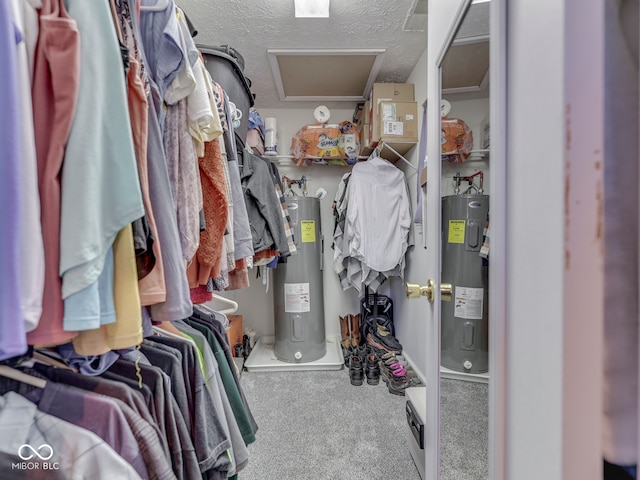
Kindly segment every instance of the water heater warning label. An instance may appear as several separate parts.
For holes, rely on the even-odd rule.
[[[484,295],[483,288],[477,288],[463,287],[455,286],[454,311],[454,316],[459,318],[472,319],[482,319],[483,309],[483,299]]]
[[[303,243],[312,243],[316,241],[315,222],[314,220],[301,220],[301,239]]]
[[[310,312],[310,304],[309,283],[284,283],[285,308],[285,312],[290,313]]]
[[[466,220],[449,220],[448,237],[448,243],[463,244],[465,239],[465,234]]]

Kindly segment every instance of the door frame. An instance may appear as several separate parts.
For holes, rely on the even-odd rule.
[[[506,160],[507,118],[506,100],[507,96],[507,29],[506,0],[491,0],[490,15],[490,110],[492,137],[489,174],[491,189],[490,217],[491,221],[491,246],[494,253],[489,264],[489,302],[488,315],[490,320],[489,337],[489,370],[490,374],[488,406],[489,410],[488,454],[489,458],[489,480],[506,480],[505,468],[506,458],[506,381],[507,281],[507,164]]]

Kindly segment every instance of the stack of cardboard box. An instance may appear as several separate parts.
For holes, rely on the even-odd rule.
[[[357,125],[360,133],[361,150],[360,155],[365,156],[369,155],[380,142],[386,143],[399,153],[404,155],[418,142],[417,104],[414,100],[414,84],[384,83],[374,83],[369,99],[363,104],[359,104],[354,113],[354,121]],[[383,149],[380,155],[392,161],[397,160],[397,156],[388,149]]]

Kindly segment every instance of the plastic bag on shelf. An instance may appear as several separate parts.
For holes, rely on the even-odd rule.
[[[313,124],[302,127],[293,138],[290,151],[294,159],[298,165],[312,164],[336,164],[341,165],[352,164],[356,163],[360,145],[358,132],[356,126],[350,122],[343,122],[338,125],[334,124]]]
[[[463,120],[454,118],[445,118],[441,119],[441,146],[442,158],[454,163],[458,163],[463,161],[468,158],[473,148],[473,133],[467,124]]]

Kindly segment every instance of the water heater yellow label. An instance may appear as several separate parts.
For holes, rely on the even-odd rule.
[[[465,239],[466,220],[449,220],[448,239],[448,243],[463,244]]]
[[[301,241],[304,243],[312,243],[316,241],[315,222],[314,220],[301,220]]]

